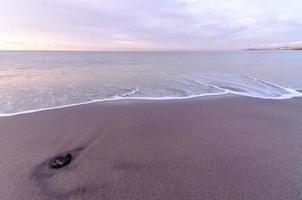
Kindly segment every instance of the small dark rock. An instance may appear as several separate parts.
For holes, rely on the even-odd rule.
[[[50,168],[54,168],[55,169],[63,167],[67,165],[71,162],[72,158],[72,155],[70,153],[66,153],[66,154],[58,156],[51,160],[49,164]]]

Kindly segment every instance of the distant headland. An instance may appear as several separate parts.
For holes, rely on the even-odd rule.
[[[244,50],[246,50],[250,51],[263,50],[302,50],[302,47],[281,47],[277,48],[249,48]]]
[[[247,50],[302,50],[302,41],[295,41],[297,42],[280,43],[268,44],[256,45],[249,48],[244,49]]]

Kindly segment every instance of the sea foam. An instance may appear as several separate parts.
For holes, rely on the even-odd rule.
[[[42,103],[37,105],[33,110],[32,107],[28,108],[21,103],[7,102],[11,109],[10,110],[0,114],[0,117],[11,116],[48,110],[68,107],[92,103],[99,102],[127,100],[176,100],[193,98],[207,96],[223,95],[230,94],[265,99],[289,99],[295,97],[302,97],[302,93],[295,89],[286,87],[267,81],[259,79],[254,77],[231,74],[198,73],[197,73],[192,74],[172,75],[166,75],[164,80],[160,82],[153,82],[151,83],[138,85],[134,88],[124,88],[116,89],[117,94],[106,96],[98,95],[97,93],[90,96],[88,100],[82,99],[80,97],[88,94],[83,94],[77,90],[77,87],[71,86],[70,89],[73,94],[77,94],[78,100],[71,101],[67,93],[64,98],[54,95],[50,98],[42,95],[45,94],[40,92],[38,97]],[[52,103],[59,99],[61,104],[62,105],[53,105]],[[2,101],[5,100],[9,101],[12,98],[2,99]],[[84,92],[90,93],[89,89]]]

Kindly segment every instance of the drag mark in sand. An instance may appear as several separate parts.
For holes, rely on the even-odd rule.
[[[72,163],[78,158],[80,154],[98,140],[101,140],[108,135],[113,133],[110,131],[105,131],[108,133],[100,134],[106,132],[100,128],[99,131],[92,134],[87,141],[77,147],[73,148],[73,149],[57,153],[57,154],[45,160],[37,166],[33,168],[31,175],[31,180],[34,180],[35,184],[42,194],[46,196],[46,198],[51,199],[72,199],[75,197],[83,195],[84,193],[91,192],[96,189],[107,188],[109,184],[105,183],[98,185],[80,185],[70,189],[61,189],[59,185],[58,181],[60,181],[60,176],[64,176],[68,173],[72,173],[76,166],[74,165],[69,165],[63,168],[59,169],[54,169],[49,166],[50,162],[55,158],[61,155],[72,154]],[[72,181],[68,182],[68,181],[63,185],[68,185],[68,184],[72,185]],[[118,121],[111,123],[113,128],[116,122],[118,125]]]
[[[77,196],[77,195],[85,193],[87,190],[87,186],[83,186],[75,188],[71,190],[65,191],[59,191],[59,190],[55,188],[55,180],[52,178],[55,176],[59,176],[66,171],[71,169],[65,168],[67,169],[54,170],[49,168],[49,161],[50,159],[48,158],[40,164],[35,167],[34,168],[32,172],[31,177],[35,182],[41,193],[45,194],[49,199],[67,199],[73,196]],[[76,156],[77,157],[80,152],[84,150],[84,146],[80,146],[78,147],[73,149],[69,151],[59,153],[57,156],[63,154],[68,153],[68,152],[72,154],[75,160]]]

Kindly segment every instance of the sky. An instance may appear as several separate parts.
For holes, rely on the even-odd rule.
[[[208,50],[245,48],[253,45],[302,41],[302,0],[296,0],[0,0],[0,50],[101,50],[182,50]]]

